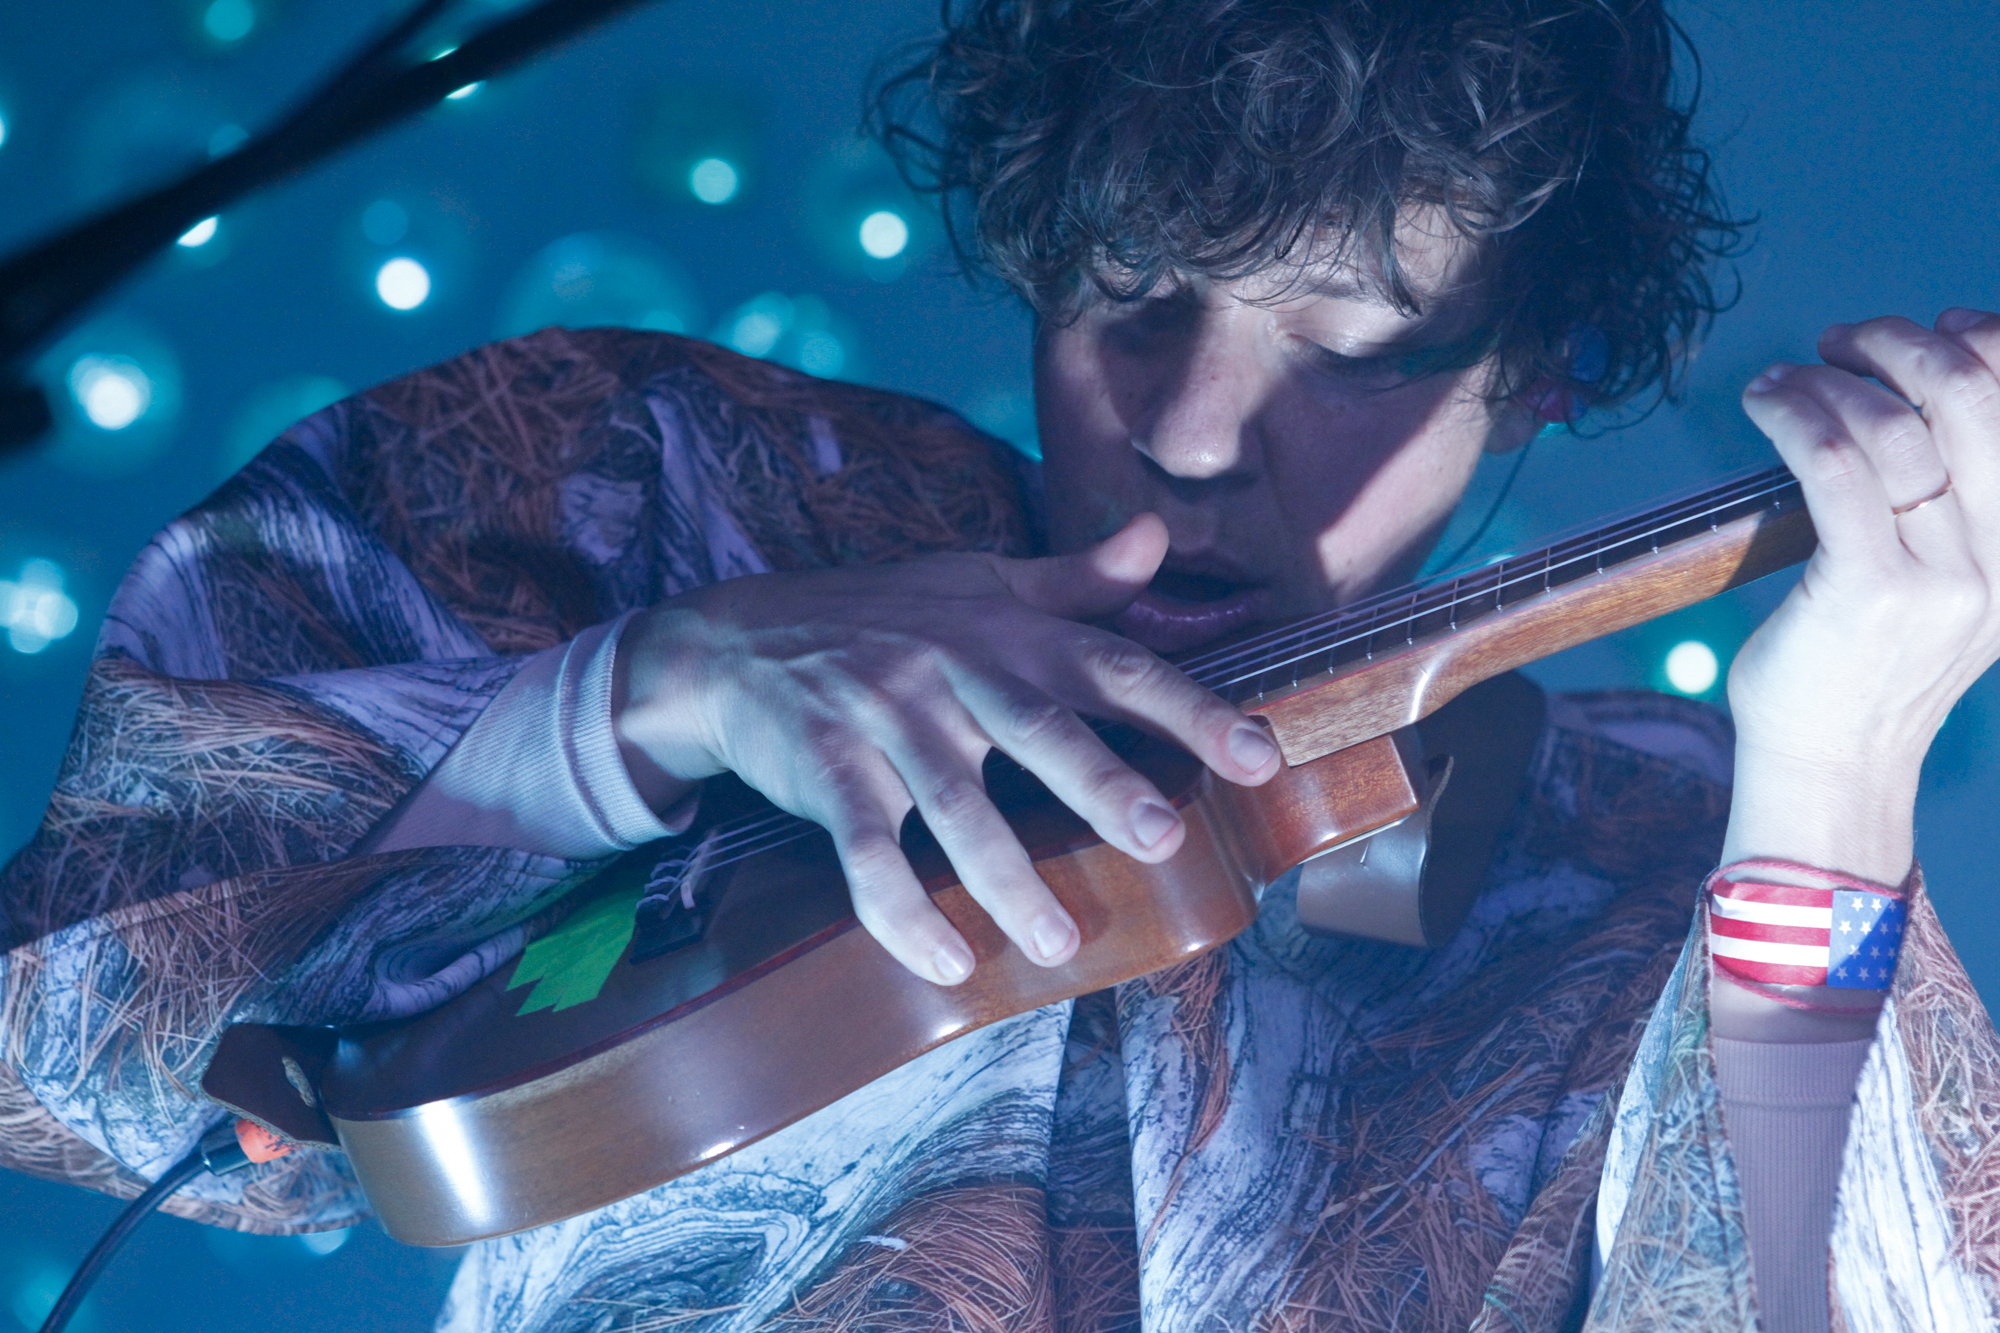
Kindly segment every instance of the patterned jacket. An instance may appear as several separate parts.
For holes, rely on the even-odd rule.
[[[1659,696],[1611,693],[1555,700],[1518,809],[1467,924],[1438,951],[1313,937],[1299,929],[1287,880],[1271,887],[1253,930],[1205,959],[964,1037],[749,1150],[597,1213],[470,1249],[441,1319],[452,1330],[751,1329],[1166,1330],[1752,1329],[1756,1323],[1741,1209],[1707,1045],[1706,958],[1695,900],[1726,817],[1729,735],[1713,713]],[[666,334],[550,331],[481,349],[337,405],[303,422],[145,549],[113,600],[48,815],[0,881],[0,1165],[129,1197],[181,1156],[221,1114],[197,1092],[200,1073],[229,1022],[340,1024],[420,1012],[509,963],[553,903],[599,867],[489,847],[353,855],[364,836],[439,760],[529,655],[623,611],[721,578],[963,549],[1034,550],[1035,480],[1006,450],[930,404],[804,376]],[[1993,1328],[2000,1286],[1993,1122],[2000,1117],[2000,1042],[1920,891],[1895,988],[1857,1092],[1829,1276],[1848,1330]],[[201,1177],[167,1208],[214,1225],[281,1234],[354,1225],[368,1209],[339,1153],[303,1152],[227,1177]]]

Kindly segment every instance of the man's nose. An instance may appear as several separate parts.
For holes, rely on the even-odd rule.
[[[1180,363],[1164,373],[1156,394],[1150,419],[1134,437],[1134,446],[1169,476],[1192,482],[1245,476],[1254,468],[1253,419],[1263,391],[1261,370],[1242,320],[1211,316],[1192,339]]]

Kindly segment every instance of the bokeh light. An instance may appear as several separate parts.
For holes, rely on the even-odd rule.
[[[75,402],[91,425],[103,431],[112,432],[125,430],[141,420],[153,403],[153,384],[138,363],[126,357],[89,354],[80,357],[72,364],[68,377],[69,388]]]
[[[38,1329],[66,1287],[70,1274],[64,1267],[38,1254],[30,1262],[27,1273],[20,1274],[7,1303],[7,1309],[21,1329]],[[86,1297],[80,1310],[77,1324],[80,1328],[96,1311],[94,1297]]]
[[[176,244],[182,247],[192,249],[204,246],[215,238],[219,225],[219,217],[212,216],[199,222],[179,237]]]
[[[855,377],[858,372],[855,337],[844,321],[835,316],[824,301],[813,295],[790,296],[773,290],[753,297],[726,316],[710,336],[744,355],[773,360],[821,378]]]
[[[11,649],[28,656],[42,651],[52,643],[68,636],[78,626],[79,614],[75,601],[64,592],[65,576],[59,565],[45,559],[27,559],[16,579],[0,579],[0,629],[4,629]]]
[[[110,314],[86,323],[37,359],[33,374],[48,395],[56,417],[56,430],[43,455],[52,461],[99,478],[128,474],[153,460],[171,443],[181,404],[181,373],[178,359],[171,347],[148,326],[128,315]]]
[[[803,177],[803,194],[809,233],[824,262],[839,272],[887,283],[902,278],[934,235],[929,210],[914,197],[881,147],[860,138],[845,137],[826,146],[812,161]]]
[[[495,329],[500,336],[515,336],[553,325],[570,328],[613,326],[692,334],[703,326],[702,305],[686,272],[656,246],[629,235],[583,232],[560,238],[536,254],[510,282]]]
[[[888,210],[878,210],[866,216],[859,226],[859,242],[864,252],[871,258],[885,260],[900,256],[908,245],[910,233],[908,224],[899,213]]]
[[[9,125],[5,113],[0,110],[0,146],[4,146],[8,139],[9,131]]]
[[[380,300],[392,309],[405,312],[414,310],[423,305],[431,294],[432,282],[429,272],[420,262],[407,256],[400,256],[384,262],[375,274],[375,290]]]
[[[642,114],[639,132],[633,142],[633,165],[638,181],[664,202],[680,205],[697,202],[707,207],[742,201],[756,183],[763,139],[763,117],[739,87],[676,83],[656,92]]]
[[[483,86],[483,81],[475,81],[454,90],[446,95],[447,100],[461,101],[469,98],[478,92]]]
[[[203,13],[203,27],[210,37],[221,43],[230,44],[241,40],[249,35],[256,25],[256,12],[249,0],[212,0]]]
[[[360,224],[363,235],[376,245],[389,246],[401,241],[409,230],[410,218],[406,209],[396,201],[378,198],[363,211]]]
[[[739,177],[734,165],[722,158],[708,157],[697,162],[689,173],[689,187],[694,196],[703,203],[717,205],[727,202],[738,193]]]
[[[1703,695],[1713,688],[1720,674],[1720,665],[1715,651],[1707,644],[1698,640],[1685,640],[1673,646],[1666,655],[1664,663],[1665,676],[1671,688],[1684,695],[1695,696]]]

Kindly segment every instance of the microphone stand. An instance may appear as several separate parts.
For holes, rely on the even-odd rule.
[[[56,338],[82,311],[198,222],[262,187],[296,175],[328,156],[436,104],[456,89],[497,76],[573,36],[652,0],[544,0],[518,15],[497,21],[446,55],[429,61],[409,57],[407,47],[452,1],[418,0],[408,12],[393,22],[277,124],[216,160],[0,260],[0,456],[27,448],[51,428],[54,419],[43,388],[28,377],[29,358]]]

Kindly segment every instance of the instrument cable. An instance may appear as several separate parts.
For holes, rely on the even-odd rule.
[[[70,1321],[98,1276],[140,1223],[168,1198],[204,1169],[218,1176],[258,1161],[266,1161],[290,1151],[291,1147],[250,1121],[227,1121],[208,1132],[191,1152],[164,1173],[122,1212],[88,1253],[38,1329],[38,1333],[59,1333]]]

